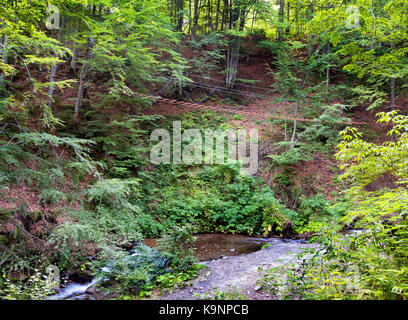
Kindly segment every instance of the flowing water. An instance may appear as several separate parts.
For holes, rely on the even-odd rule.
[[[74,283],[68,283],[65,288],[64,288],[58,293],[49,297],[49,300],[63,300],[70,297],[75,297],[79,298],[78,295],[82,295],[85,294],[88,289],[92,286],[97,283],[98,279],[93,279],[93,280],[89,282],[84,284]]]
[[[302,243],[300,240],[285,240],[277,238],[267,238],[239,235],[217,234],[198,234],[193,246],[194,254],[200,262],[211,261],[231,256],[238,256],[248,254],[259,251],[262,247],[269,246],[283,245],[288,244],[289,248],[289,244]],[[98,281],[94,279],[90,282],[82,284],[76,283],[70,283],[57,294],[50,296],[50,299],[55,299],[59,300],[64,299],[87,299],[86,291]],[[157,247],[157,239],[145,239],[144,242],[148,247]]]

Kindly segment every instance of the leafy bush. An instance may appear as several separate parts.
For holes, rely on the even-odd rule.
[[[293,218],[294,226],[297,231],[311,222],[323,221],[324,220],[331,216],[330,204],[320,193],[310,198],[301,197],[299,206],[297,210],[297,214]]]
[[[65,195],[64,193],[54,189],[44,189],[46,190],[42,190],[38,198],[38,203],[43,204],[48,204],[52,205],[55,204],[60,201],[66,199]]]
[[[192,235],[194,231],[194,227],[186,225],[188,226],[175,226],[164,235],[159,241],[158,248],[168,260],[173,267],[177,271],[186,271],[191,270],[196,260],[193,253],[192,245],[196,238]]]
[[[0,280],[0,300],[42,300],[53,293],[55,284],[52,283],[47,280],[46,277],[36,270],[36,272],[32,275],[26,281],[12,279],[8,279],[6,275],[2,273]]]
[[[135,179],[122,180],[118,179],[109,179],[100,181],[87,190],[86,194],[88,202],[88,207],[74,212],[70,212],[71,220],[59,226],[55,229],[48,242],[56,246],[59,250],[64,262],[69,260],[74,264],[80,264],[81,248],[93,243],[96,248],[105,251],[141,239],[141,228],[139,224],[140,220],[137,218],[141,211],[140,207],[131,202],[138,198],[139,186],[139,180]]]
[[[124,257],[116,256],[114,260],[107,262],[107,265],[100,271],[96,274],[102,279],[109,279],[108,281],[100,282],[100,285],[105,287],[109,286],[109,291],[120,289],[121,293],[132,293],[142,297],[150,295],[153,287],[153,283],[157,277],[169,272],[169,262],[166,257],[155,249],[150,248],[142,243],[140,243],[132,249],[134,253],[130,255],[125,255]],[[99,261],[97,265],[101,266],[101,261]]]
[[[177,271],[173,272],[165,273],[167,274],[160,275],[156,278],[155,283],[158,287],[162,289],[175,287],[177,286],[181,287],[181,286],[185,285],[186,282],[198,276],[198,270],[199,270],[204,266],[200,264],[195,264],[191,270],[178,272]],[[173,267],[169,267],[170,270]]]
[[[205,167],[197,173],[182,174],[175,183],[173,181],[159,191],[157,187],[156,199],[160,200],[151,206],[154,213],[166,221],[166,228],[171,228],[175,225],[191,223],[195,225],[198,232],[211,232],[259,234],[263,232],[262,219],[267,217],[264,209],[274,205],[284,208],[276,200],[272,191],[267,187],[261,188],[254,178],[240,175],[239,166],[225,165],[220,165],[212,167]]]
[[[408,117],[400,115],[394,112],[380,114],[379,122],[394,123],[388,135],[394,135],[395,140],[384,142],[381,146],[361,140],[361,134],[355,129],[348,129],[342,132],[343,141],[339,145],[338,158],[346,169],[340,180],[346,181],[350,188],[346,191],[352,202],[342,220],[346,224],[361,228],[360,232],[345,236],[338,233],[330,224],[321,229],[316,239],[320,242],[321,248],[311,250],[303,266],[296,273],[296,277],[289,278],[287,284],[297,287],[303,286],[304,290],[289,292],[306,299],[408,299],[408,271],[406,263],[408,256],[408,231],[407,200],[408,193],[405,187],[407,176]],[[385,174],[391,174],[399,188],[366,192],[363,187]]]

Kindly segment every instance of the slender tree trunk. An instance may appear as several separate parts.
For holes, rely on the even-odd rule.
[[[57,63],[51,67],[50,75],[50,79],[49,80],[50,84],[48,92],[48,106],[54,115],[56,114],[56,110],[54,104],[53,105],[54,85],[54,81],[57,71],[58,67],[58,63]],[[62,29],[58,30],[58,35],[57,37],[59,43],[61,39],[61,30]],[[62,22],[61,27],[64,28],[65,24],[65,18],[63,15],[62,20]],[[59,58],[58,54],[56,52],[54,56],[54,58]]]
[[[251,32],[253,31],[257,18],[257,14],[258,14],[256,10],[254,10],[252,19]]]
[[[236,75],[238,71],[238,65],[239,59],[240,45],[241,39],[238,37],[234,36],[230,38],[229,45],[227,56],[227,65],[226,86],[228,88],[232,88],[234,85],[236,77]]]
[[[76,65],[78,53],[77,44],[75,40],[73,42],[73,47],[72,54],[73,52],[71,59],[70,65],[68,73],[74,75],[76,74]],[[77,34],[78,33],[77,26],[76,27],[74,30],[75,34]]]
[[[287,7],[287,16],[288,26],[285,31],[286,35],[289,35],[290,31],[290,23],[289,25],[290,17],[290,3],[288,0]]]
[[[214,30],[214,28],[212,22],[212,2],[213,1],[209,0],[207,2],[207,31],[209,31],[213,32]]]
[[[296,121],[299,105],[299,103],[298,103],[295,110],[294,122],[292,135],[291,139],[290,150],[294,147],[295,143],[296,134],[297,126],[297,119]]]
[[[330,61],[328,61],[328,65],[326,69],[326,86],[325,90],[326,96],[326,102],[328,101],[329,93],[329,89],[330,71]],[[330,51],[330,45],[328,42],[326,45],[326,55],[328,55]]]
[[[184,0],[178,0],[177,3],[177,13],[176,11],[177,17],[177,30],[181,32],[183,27],[184,17],[184,11],[183,13],[184,7]]]
[[[226,86],[228,88],[233,88],[238,70],[239,57],[241,42],[241,38],[238,36],[230,36],[228,49],[227,54],[227,63]],[[230,11],[231,13],[230,18],[230,28],[238,29],[239,31],[243,31],[245,23],[245,19],[246,15],[245,8],[240,7],[240,1],[234,2],[234,6]]]
[[[326,102],[328,101],[329,93],[329,85],[330,71],[330,67],[327,67],[326,72],[326,87],[325,91],[326,95]]]
[[[309,34],[308,39],[308,57],[311,57],[314,51],[313,46],[313,35],[311,34]],[[313,17],[313,9],[314,11],[313,5],[313,1],[310,5],[310,11],[307,12],[310,13],[307,20],[311,20]]]
[[[192,31],[192,0],[189,0],[189,17],[188,34],[188,39],[190,39],[191,41],[192,35],[191,37]]]
[[[395,77],[391,77],[390,80],[390,89],[391,105],[391,109],[394,110],[395,110],[395,99],[396,83],[396,79]],[[391,42],[391,49],[394,50],[395,48],[395,43]]]
[[[192,37],[194,39],[196,39],[197,31],[199,16],[199,5],[200,1],[198,0],[194,0],[194,11],[193,20]]]
[[[53,65],[50,72],[50,84],[48,92],[48,106],[51,110],[54,116],[56,113],[56,109],[53,103],[54,87],[54,80],[57,72],[58,66],[58,64]],[[55,55],[55,58],[58,58],[58,55]]]
[[[374,34],[372,38],[371,49],[372,50],[373,50],[376,36],[376,28],[377,30],[376,24],[377,22],[376,17],[374,13],[374,7],[373,0],[371,0],[370,9],[371,13],[374,23]]]
[[[298,13],[299,15],[298,9],[296,6],[295,14],[295,18],[296,32],[296,36],[299,36],[299,20]]]
[[[6,48],[8,41],[8,39],[6,35],[3,35],[1,40],[0,47],[0,58],[3,64],[7,64],[7,48]],[[2,85],[5,79],[5,74],[2,73],[0,76],[0,85]]]
[[[75,74],[76,70],[76,66],[77,58],[78,53],[77,46],[76,42],[74,42],[73,54],[71,60],[69,69],[69,73],[71,73]]]
[[[215,24],[215,31],[218,31],[219,21],[220,6],[221,0],[218,0],[217,3],[216,13]]]
[[[173,0],[168,0],[168,5],[170,13],[170,17],[173,24],[174,23],[173,8]]]
[[[282,23],[283,23],[284,19],[284,14],[285,0],[280,0],[279,15],[279,22]],[[283,37],[283,27],[281,26],[279,26],[278,31],[278,41],[282,41]]]
[[[221,31],[225,31],[223,30],[226,29],[228,16],[229,5],[229,1],[227,0],[223,0],[223,9],[222,14],[221,27]]]
[[[395,108],[395,90],[396,86],[395,82],[395,78],[390,78],[390,84],[391,100],[391,107],[393,111]]]
[[[92,57],[91,48],[91,44],[92,40],[90,37],[87,42],[85,57],[85,61],[83,63],[82,67],[79,81],[79,85],[76,102],[74,112],[74,122],[75,128],[79,128],[80,111],[81,103],[84,94],[85,86],[87,80],[88,66],[87,64]]]

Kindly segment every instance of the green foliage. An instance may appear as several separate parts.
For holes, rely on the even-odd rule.
[[[342,116],[345,106],[343,105],[336,104],[329,106],[322,106],[323,111],[315,120],[312,125],[308,126],[303,132],[299,134],[299,140],[305,141],[301,148],[302,151],[310,154],[319,153],[330,153],[335,145],[336,146],[339,140],[338,131],[343,126],[342,122],[350,121],[349,118]]]
[[[160,275],[156,278],[155,282],[158,287],[162,289],[168,288],[179,287],[183,286],[186,282],[197,277],[198,275],[198,270],[202,269],[204,266],[199,264],[195,264],[190,270],[178,272],[177,271]],[[169,267],[170,270],[172,270],[172,267]]]
[[[350,89],[354,96],[351,102],[351,106],[356,106],[361,105],[365,103],[370,103],[366,108],[368,110],[372,110],[381,107],[386,101],[386,93],[382,91],[379,85],[368,87],[361,85]]]
[[[196,261],[195,257],[193,256],[193,252],[192,245],[196,238],[192,235],[194,230],[192,226],[185,225],[183,226],[175,226],[171,229],[160,239],[158,247],[163,253],[175,270],[185,272],[192,269],[193,266]]]
[[[214,289],[211,291],[207,292],[203,294],[196,294],[197,297],[202,300],[248,300],[248,298],[245,293],[241,290],[235,287],[231,287],[225,290],[220,290]]]
[[[107,169],[107,175],[120,178],[131,178],[141,167],[146,166],[148,160],[146,155],[149,150],[147,137],[149,132],[146,128],[151,128],[157,125],[157,121],[163,117],[159,116],[125,116],[118,120],[109,121],[108,119],[89,113],[89,121],[85,122],[80,130],[88,139],[92,139],[96,144],[95,151],[100,152],[104,155],[103,163]]]
[[[338,179],[347,189],[345,199],[339,199],[333,207],[319,194],[306,198],[296,188],[293,166],[313,158],[315,154],[329,154],[338,142],[338,131],[346,120],[343,112],[360,105],[370,110],[384,106],[388,93],[405,87],[408,74],[406,1],[335,0],[330,6],[323,0],[307,3],[303,0],[293,0],[276,10],[271,1],[209,1],[198,8],[186,7],[186,1],[123,0],[15,1],[0,0],[0,169],[1,201],[14,209],[0,210],[0,264],[7,273],[32,274],[37,265],[52,260],[64,270],[82,265],[93,254],[95,268],[112,263],[112,281],[121,291],[140,297],[148,296],[156,284],[162,287],[178,285],[196,274],[191,248],[192,232],[210,232],[290,235],[292,231],[317,233],[324,250],[311,252],[312,260],[295,270],[271,270],[263,284],[267,290],[284,298],[323,298],[340,299],[407,298],[406,249],[407,117],[394,113],[380,113],[380,122],[392,123],[391,140],[381,145],[364,141],[357,129],[349,128],[342,132],[337,157],[346,172]],[[252,84],[259,80],[236,78],[242,54],[247,54],[247,63],[266,55],[274,78],[273,88],[283,109],[294,107],[293,117],[313,118],[314,122],[277,121],[285,140],[274,144],[277,152],[268,157],[275,170],[273,191],[254,178],[241,176],[238,166],[220,165],[211,167],[152,165],[148,163],[149,134],[155,127],[170,128],[173,119],[135,114],[152,103],[152,99],[138,97],[137,92],[149,92],[175,78],[187,90],[190,76],[214,78],[217,72],[227,74],[226,84],[231,90],[236,81]],[[9,299],[40,299],[49,291],[37,273],[30,282],[1,281],[0,296]],[[192,112],[181,115],[183,128],[220,128],[225,130],[231,127],[224,117],[210,112]],[[162,237],[162,253],[138,247],[138,255],[128,256],[121,248],[145,237]],[[57,5],[61,14],[60,30],[47,30],[48,4]],[[359,270],[360,288],[347,288],[348,267],[345,261]],[[388,176],[396,188],[367,192],[366,186]],[[339,228],[338,217],[343,225],[363,228],[363,233],[345,237],[335,232]],[[349,4],[359,7],[359,28],[348,28]],[[242,298],[237,292],[215,292],[215,298]],[[30,200],[22,197],[7,198],[14,190],[28,190]],[[188,33],[188,53],[183,53],[182,32]],[[32,195],[42,209],[30,210]],[[337,104],[342,91],[345,105]],[[277,284],[279,275],[284,275],[284,284]],[[287,209],[277,198],[293,209]],[[188,224],[193,228],[180,228]]]
[[[346,194],[353,200],[353,205],[348,207],[347,213],[342,219],[343,223],[362,229],[361,232],[345,236],[338,234],[330,224],[323,227],[316,238],[323,247],[315,250],[302,267],[296,271],[296,278],[289,278],[288,283],[298,289],[300,284],[307,290],[299,291],[293,290],[288,292],[309,299],[404,299],[408,298],[406,258],[408,253],[407,246],[407,193],[404,187],[407,177],[405,168],[407,144],[407,117],[391,112],[379,114],[379,122],[393,123],[393,128],[388,132],[395,137],[395,141],[388,141],[380,145],[369,143],[361,139],[361,134],[355,129],[348,129],[342,132],[343,141],[339,145],[340,150],[337,156],[346,170],[341,179],[351,185]],[[376,180],[384,174],[391,174],[399,188],[374,191],[369,192],[364,190],[365,185]]]
[[[194,259],[189,251],[188,253],[178,251],[185,245],[182,241],[190,237],[187,229],[180,228],[183,235],[169,234],[164,238],[171,242],[159,246],[160,250],[170,250],[168,251],[158,251],[141,243],[136,244],[133,248],[130,255],[124,252],[114,252],[109,256],[95,262],[94,264],[97,269],[96,274],[99,279],[98,286],[109,292],[116,292],[119,290],[122,294],[131,295],[135,298],[144,298],[150,296],[154,288],[169,288],[177,285],[181,286],[190,279],[197,277],[198,271],[203,265],[194,265]]]
[[[285,234],[286,235],[290,234],[292,230],[292,221],[288,218],[289,214],[289,210],[284,207],[279,201],[272,197],[267,200],[268,202],[263,209],[262,214],[262,227],[264,231],[264,236],[267,236],[272,233],[278,233],[281,235]]]
[[[157,203],[149,206],[153,212],[165,222],[166,228],[171,228],[175,225],[194,224],[199,232],[245,233],[252,234],[262,232],[262,221],[265,208],[278,205],[272,191],[268,187],[261,188],[254,178],[241,175],[237,166],[227,165],[220,165],[212,167],[205,167],[196,173],[180,173],[174,168],[166,173],[169,180],[168,184],[160,187],[156,182],[150,181],[155,186],[149,188],[154,192]],[[162,183],[167,179],[162,175]]]
[[[300,229],[305,226],[312,222],[319,222],[323,221],[331,216],[330,206],[328,201],[320,194],[318,194],[310,198],[301,197],[299,205],[297,209],[297,214],[293,218],[293,222],[296,230]]]
[[[198,76],[210,76],[212,71],[217,71],[219,68],[219,63],[225,58],[222,54],[221,47],[223,41],[220,34],[212,33],[212,34],[204,36],[199,40],[190,40],[188,44],[192,48],[194,53],[196,56],[191,62],[187,71],[187,75]]]
[[[32,275],[25,281],[10,279],[3,273],[0,279],[0,300],[43,300],[54,292],[54,284],[49,282],[46,277],[36,270],[35,269],[36,273]]]
[[[66,199],[65,195],[64,193],[54,189],[45,189],[44,191],[43,189],[38,197],[38,202],[41,204],[48,204],[53,205],[62,200]]]
[[[141,238],[138,214],[141,212],[140,207],[130,202],[138,197],[139,183],[138,179],[121,180],[115,179],[100,181],[90,188],[86,193],[89,208],[71,212],[72,220],[61,225],[55,229],[54,233],[50,236],[49,243],[55,245],[59,248],[60,254],[64,256],[72,262],[79,263],[79,257],[75,256],[82,247],[89,243],[93,243],[101,250],[100,254],[104,255],[107,250],[114,250],[116,246],[120,246]]]
[[[98,271],[97,274],[101,279],[108,278],[109,280],[102,283],[99,284],[104,287],[108,287],[108,291],[116,290],[120,290],[121,293],[135,294],[139,297],[142,298],[150,295],[153,288],[153,284],[156,278],[169,272],[169,262],[163,254],[143,244],[139,244],[133,248],[134,253],[130,255],[116,255],[115,259],[110,261],[108,260],[103,261],[105,264],[103,271]],[[102,261],[98,261],[97,265],[102,266]]]

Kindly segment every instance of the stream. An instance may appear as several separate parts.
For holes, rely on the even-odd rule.
[[[219,289],[225,288],[235,285],[245,289],[249,286],[253,288],[259,275],[258,270],[259,267],[270,267],[282,264],[294,259],[295,253],[300,252],[302,248],[312,246],[301,240],[288,240],[277,238],[267,238],[239,235],[217,234],[198,234],[193,246],[194,254],[200,262],[206,266],[205,275],[200,274],[196,282],[197,288],[192,287],[188,291],[178,290],[176,296],[172,293],[159,298],[166,299],[191,299],[194,294],[212,289],[216,283]],[[97,283],[96,279],[83,283],[70,282],[56,294],[48,298],[52,300],[67,300],[78,299],[82,300],[99,299],[92,294],[88,294],[93,285]],[[148,247],[155,247],[158,241],[154,239],[145,239],[144,242]],[[215,279],[211,279],[211,273],[214,278],[214,274],[218,275]]]

